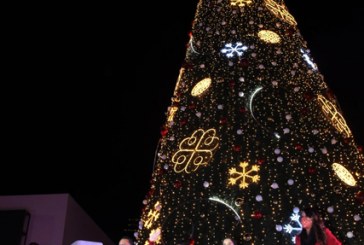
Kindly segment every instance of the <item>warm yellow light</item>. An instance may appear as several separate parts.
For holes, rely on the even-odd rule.
[[[206,78],[202,80],[195,85],[192,90],[191,93],[192,96],[197,96],[202,94],[203,93],[210,87],[211,83],[211,79],[210,78]]]
[[[169,122],[173,121],[175,113],[177,112],[178,108],[179,107],[173,106],[171,107],[169,107],[169,113],[167,121]]]
[[[189,173],[196,171],[199,167],[203,165],[207,165],[212,158],[214,150],[218,147],[219,143],[219,139],[216,135],[216,129],[209,129],[205,131],[203,129],[199,129],[194,131],[191,137],[184,138],[179,146],[179,150],[174,154],[171,161],[175,164],[174,169],[175,172],[178,173],[184,172]]]
[[[145,244],[149,245],[150,244],[149,241],[153,242],[156,244],[160,244],[161,242],[161,228],[159,227],[156,229],[151,230],[150,234],[149,235],[149,240],[148,242],[147,240]]]
[[[349,128],[346,123],[345,119],[343,117],[337,110],[334,104],[332,103],[323,96],[322,95],[318,95],[318,100],[321,105],[321,107],[326,116],[330,119],[333,126],[341,133],[345,134],[347,138],[351,136],[351,132]]]
[[[249,166],[248,162],[240,162],[239,166],[242,168],[242,172],[238,172],[235,168],[230,168],[229,171],[229,175],[232,177],[229,180],[228,185],[235,185],[239,179],[240,181],[239,187],[243,189],[247,188],[249,184],[248,180],[249,180],[254,183],[258,182],[260,180],[260,176],[258,174],[254,175],[251,175],[252,172],[257,172],[261,169],[259,165],[252,165],[250,169],[246,168]]]
[[[294,18],[288,11],[284,5],[280,5],[274,1],[272,0],[265,0],[265,4],[268,9],[275,15],[279,18],[280,18],[284,21],[292,25],[297,25],[297,23]]]
[[[274,32],[269,30],[261,30],[260,32],[259,30],[258,36],[261,40],[267,43],[271,43],[276,44],[274,43],[279,43],[281,40],[280,36]]]
[[[337,163],[333,163],[332,166],[333,169],[339,178],[345,183],[350,186],[354,186],[356,185],[356,181],[351,173],[343,166]]]
[[[150,210],[147,216],[147,220],[144,222],[144,226],[149,229],[152,225],[154,221],[155,221],[159,218],[160,212],[159,214],[160,209],[160,205],[158,201],[157,201],[155,205],[154,206],[154,210]]]
[[[229,0],[231,1],[231,5],[234,6],[244,7],[245,5],[249,5],[253,3],[253,1],[251,0]]]

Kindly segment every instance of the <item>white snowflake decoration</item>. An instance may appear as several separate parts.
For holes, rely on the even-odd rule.
[[[312,60],[309,56],[307,51],[306,51],[302,49],[300,49],[300,50],[303,55],[303,57],[307,63],[312,69],[316,71],[317,70],[318,70],[317,66]]]
[[[299,234],[302,230],[302,226],[300,222],[300,216],[298,213],[294,212],[290,217],[290,222],[283,227],[284,231],[290,235],[291,236],[291,240],[295,245],[295,236]]]
[[[225,44],[225,48],[221,49],[221,52],[227,56],[229,58],[233,57],[235,53],[239,56],[242,56],[243,54],[248,48],[247,46],[243,46],[242,42],[238,42],[234,45],[231,43],[229,43]]]

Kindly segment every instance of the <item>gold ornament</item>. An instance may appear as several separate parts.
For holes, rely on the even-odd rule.
[[[211,83],[211,79],[210,78],[206,78],[202,80],[195,85],[192,90],[191,93],[192,96],[197,96],[202,94],[203,93],[210,87]]]
[[[229,174],[230,176],[228,185],[235,185],[239,179],[240,181],[239,187],[243,189],[247,188],[249,184],[248,182],[249,178],[254,184],[260,180],[260,176],[258,174],[254,175],[249,175],[253,172],[257,172],[261,169],[259,165],[252,165],[252,167],[248,171],[247,168],[249,166],[248,162],[240,162],[239,166],[242,168],[242,172],[238,172],[235,168],[230,168],[229,170]]]
[[[285,6],[286,5],[280,5],[274,1],[272,0],[265,0],[265,4],[268,9],[275,15],[279,18],[280,18],[284,21],[292,25],[297,25],[297,23],[294,18],[288,11]]]
[[[194,131],[191,137],[184,138],[179,146],[179,150],[174,154],[172,158],[172,162],[175,163],[174,170],[176,173],[180,173],[184,171],[187,173],[195,172],[199,167],[203,165],[207,165],[211,159],[213,155],[213,151],[218,147],[219,143],[219,139],[216,135],[216,129],[209,129],[205,131],[203,129],[199,129]]]
[[[167,121],[170,122],[172,122],[174,118],[174,116],[178,109],[178,107],[174,106],[170,107],[169,108],[169,113]]]
[[[160,206],[159,202],[157,200],[157,202],[154,206],[154,211],[152,210],[150,210],[147,216],[147,220],[144,222],[144,226],[149,229],[152,225],[152,223],[158,219],[160,214],[159,212],[161,207]]]
[[[231,1],[231,5],[234,6],[244,7],[244,6],[252,4],[254,2],[251,0],[229,0]]]
[[[332,166],[333,169],[339,178],[345,183],[350,186],[354,186],[356,185],[356,181],[351,173],[343,166],[337,163],[333,163]]]
[[[345,119],[343,117],[337,110],[334,104],[332,103],[323,96],[322,95],[318,95],[318,100],[321,105],[321,107],[327,118],[331,120],[332,125],[341,133],[345,134],[346,138],[351,136],[351,132],[349,128],[346,123]]]
[[[280,42],[281,40],[280,36],[274,32],[269,30],[261,30],[260,32],[259,30],[258,36],[261,40],[267,43],[271,43],[275,44]]]

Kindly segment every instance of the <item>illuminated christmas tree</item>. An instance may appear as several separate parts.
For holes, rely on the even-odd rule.
[[[293,244],[293,237],[302,230],[299,221],[300,209],[311,206],[318,208],[331,231],[345,244],[364,245],[364,158],[343,116],[333,92],[329,89],[311,56],[294,18],[287,9],[283,1],[263,0],[199,0],[184,62],[181,69],[163,127],[155,166],[152,174],[150,190],[146,197],[137,234],[138,244],[192,244],[205,245],[222,244],[223,238],[232,238],[240,244],[268,245]]]

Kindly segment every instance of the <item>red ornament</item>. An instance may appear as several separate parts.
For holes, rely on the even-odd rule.
[[[364,203],[364,192],[362,191],[358,191],[355,196],[356,201],[360,204],[363,205]]]
[[[229,83],[230,88],[234,88],[235,84],[235,81],[231,80]]]
[[[357,148],[360,153],[363,153],[363,146],[358,146]]]
[[[162,137],[165,137],[167,135],[168,131],[168,129],[164,127],[161,129],[161,133]]]
[[[292,35],[296,33],[294,32],[296,32],[294,28],[288,28],[286,31],[286,32],[288,35]]]
[[[189,242],[189,245],[195,245],[195,241],[191,238]]]
[[[192,105],[191,103],[188,107],[188,109],[192,109],[191,110],[196,108],[196,105],[192,103]]]
[[[312,167],[309,167],[308,169],[308,173],[311,174],[315,174],[316,172],[316,168]]]
[[[219,122],[221,124],[226,124],[227,122],[227,118],[223,117],[225,118],[221,118]]]
[[[242,107],[238,110],[242,113],[244,113],[248,110],[244,107]]]
[[[295,147],[295,149],[301,151],[299,150],[303,150],[303,147],[301,145],[297,144]]]
[[[233,150],[237,152],[241,151],[241,146],[239,145],[235,145],[233,148]]]
[[[174,186],[177,190],[178,189],[182,186],[182,182],[180,180],[176,180],[174,184]]]
[[[262,165],[264,162],[264,160],[262,159],[260,159],[256,162],[260,165]]]
[[[251,216],[252,218],[256,219],[260,219],[264,216],[263,215],[260,211],[255,211]]]
[[[183,119],[180,121],[180,125],[183,126],[186,124],[187,124],[187,119]]]
[[[243,68],[247,68],[249,65],[249,61],[246,59],[241,59],[238,64],[239,64],[239,66]]]

